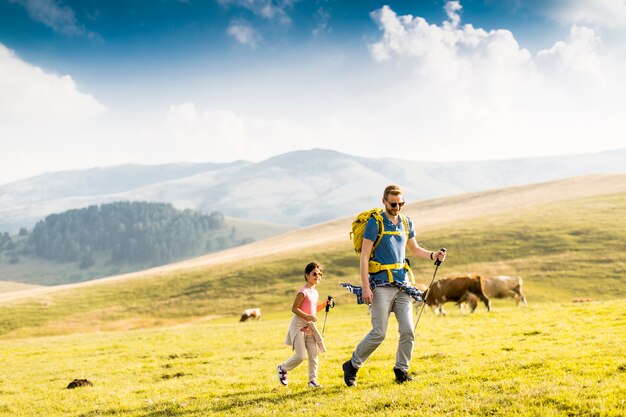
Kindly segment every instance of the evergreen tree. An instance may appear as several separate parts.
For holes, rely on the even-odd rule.
[[[157,264],[203,253],[208,248],[233,246],[238,243],[219,234],[224,227],[224,216],[220,213],[203,214],[189,210],[179,211],[169,204],[140,202],[117,202],[54,214],[37,223],[29,237],[29,244],[35,254],[41,257],[66,262],[79,262],[81,268],[87,268],[95,264],[93,253],[102,253],[115,263],[128,263]],[[0,247],[9,245],[4,235],[0,235]],[[230,236],[234,236],[234,229],[230,231]]]

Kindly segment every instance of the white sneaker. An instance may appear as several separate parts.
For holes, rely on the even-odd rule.
[[[312,380],[308,382],[308,388],[320,388],[323,386],[317,382],[318,381]]]
[[[283,386],[288,386],[287,371],[284,371],[280,365],[277,368],[278,373],[278,377],[279,381]]]

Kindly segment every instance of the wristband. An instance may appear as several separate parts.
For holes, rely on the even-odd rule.
[[[434,252],[431,252],[430,255],[430,259],[433,260],[433,256]]]

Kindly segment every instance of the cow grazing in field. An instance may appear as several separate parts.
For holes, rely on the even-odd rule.
[[[262,317],[262,312],[261,308],[249,308],[251,309],[246,309],[242,314],[240,321],[240,322],[244,322],[249,319],[253,319],[258,320]]]
[[[522,278],[518,276],[510,276],[500,275],[484,279],[484,289],[487,296],[491,298],[512,298],[516,301],[516,305],[519,305],[520,300],[524,305],[528,305],[522,290],[523,284]],[[472,310],[476,308],[479,299],[471,293],[469,293],[459,301],[459,305],[465,300]]]
[[[521,300],[524,305],[528,305],[526,299],[522,291],[523,281],[521,277],[517,276],[513,276],[499,275],[486,279],[484,285],[487,296],[494,298],[505,298],[512,297],[516,302],[517,306]]]
[[[438,312],[443,315],[446,315],[443,307],[444,303],[451,301],[458,302],[463,299],[467,298],[467,294],[471,294],[483,301],[489,312],[490,310],[490,300],[485,294],[483,283],[484,279],[479,274],[468,274],[468,275],[449,277],[436,281],[432,286],[427,295],[426,300],[427,303],[436,314]],[[471,310],[473,312],[477,306],[473,306]]]

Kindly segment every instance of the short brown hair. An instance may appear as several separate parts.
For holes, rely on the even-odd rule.
[[[391,184],[386,187],[384,191],[383,198],[383,199],[387,199],[388,195],[390,194],[394,195],[398,195],[403,194],[403,193],[399,185],[393,184]]]

